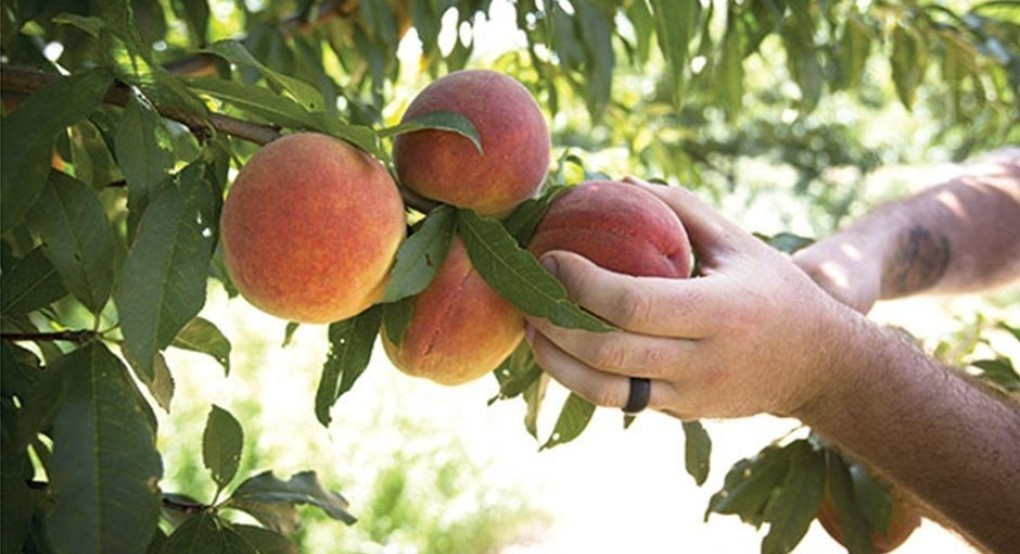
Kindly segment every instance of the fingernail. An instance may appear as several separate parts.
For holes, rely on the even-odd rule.
[[[529,344],[533,341],[535,334],[535,329],[529,322],[525,327],[525,338]]]
[[[558,273],[558,264],[555,258],[551,256],[545,256],[540,262],[543,267],[551,274],[555,277]]]

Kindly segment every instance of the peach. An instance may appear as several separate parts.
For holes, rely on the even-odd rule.
[[[524,324],[523,315],[509,302],[491,288],[472,265],[461,239],[454,236],[447,256],[427,288],[414,298],[412,317],[398,346],[390,341],[385,329],[381,332],[384,348],[389,358],[397,368],[411,375],[430,379],[441,384],[454,385],[470,381],[494,370],[516,347],[523,338]]]
[[[547,123],[539,107],[527,89],[511,77],[489,70],[465,70],[449,74],[434,81],[416,96],[403,116],[403,122],[418,116],[441,111],[456,112],[470,120],[478,132],[483,151],[481,155],[469,139],[453,132],[429,129],[398,135],[394,142],[393,155],[396,171],[402,185],[425,197],[460,207],[472,209],[483,215],[502,216],[533,195],[542,184],[549,168],[551,143]]]
[[[528,248],[537,258],[552,250],[565,250],[581,254],[603,268],[635,276],[685,278],[689,276],[692,268],[692,251],[685,229],[676,214],[664,203],[650,193],[636,186],[614,181],[588,181],[573,187],[554,200],[531,238]]]
[[[360,313],[380,298],[396,253],[406,233],[405,211],[397,186],[381,162],[335,138],[315,133],[298,133],[275,140],[254,154],[240,171],[224,203],[220,226],[225,265],[238,290],[251,304],[273,315],[296,322],[325,323],[345,319]]]
[[[880,530],[873,530],[870,537],[874,551],[879,554],[890,552],[903,544],[920,524],[921,520],[919,515],[902,494],[893,492],[892,509],[890,515],[888,531],[885,535]],[[817,519],[832,538],[845,546],[841,527],[835,505],[827,489],[817,515]]]

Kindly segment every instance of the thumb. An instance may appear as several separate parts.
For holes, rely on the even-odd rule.
[[[736,250],[746,247],[749,241],[754,242],[754,237],[724,217],[710,205],[692,192],[682,187],[655,185],[633,177],[628,177],[623,180],[649,192],[667,205],[678,217],[687,231],[694,249],[702,255],[719,249]]]

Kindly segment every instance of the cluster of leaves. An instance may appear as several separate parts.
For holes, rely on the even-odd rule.
[[[762,540],[761,553],[790,553],[801,540],[818,514],[824,498],[829,497],[836,509],[842,531],[842,540],[851,554],[865,554],[875,552],[871,538],[876,531],[885,535],[889,528],[892,509],[892,494],[889,487],[869,474],[862,466],[846,459],[819,437],[813,435],[806,439],[799,439],[783,444],[779,441],[764,448],[754,456],[738,461],[727,474],[722,489],[712,496],[705,514],[706,521],[712,513],[736,515],[744,522],[758,528],[767,523],[769,530]]]

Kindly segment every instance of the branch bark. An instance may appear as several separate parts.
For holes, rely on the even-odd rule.
[[[94,340],[98,337],[98,333],[91,330],[67,330],[56,332],[20,333],[7,332],[0,334],[0,338],[13,341],[59,341],[72,342],[79,345],[85,344]]]

